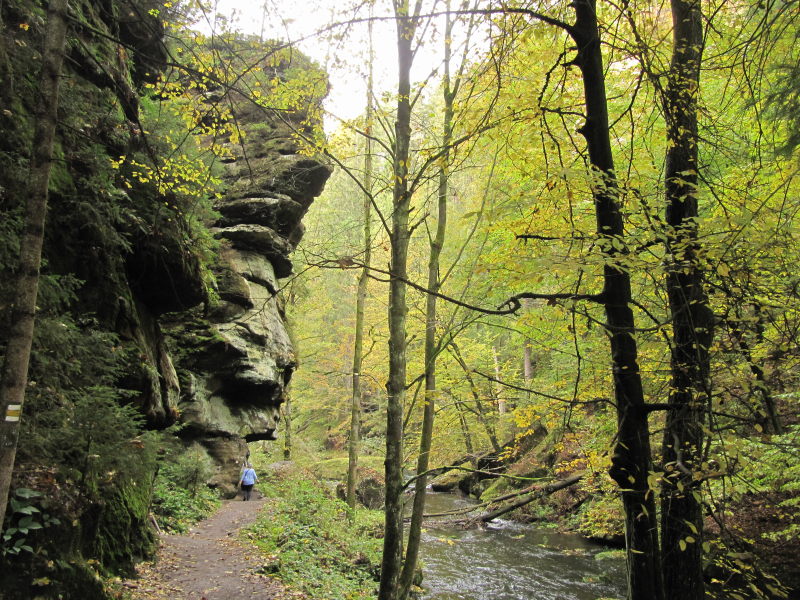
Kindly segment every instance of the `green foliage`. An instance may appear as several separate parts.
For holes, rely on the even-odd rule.
[[[351,600],[373,598],[377,590],[376,577],[379,567],[382,527],[382,515],[377,511],[357,510],[353,522],[347,519],[347,505],[332,496],[328,489],[307,472],[291,472],[274,477],[264,489],[270,501],[258,521],[244,532],[268,557],[267,570],[274,573],[292,587],[302,590],[311,599],[325,600],[332,599]]]
[[[763,564],[759,564],[751,554],[723,550],[719,546],[708,552],[706,572],[711,575],[707,591],[707,598],[715,600],[782,600],[790,597],[790,591],[774,576],[765,570]]]
[[[60,524],[58,519],[43,511],[35,505],[35,499],[42,496],[39,492],[26,488],[16,488],[9,500],[9,508],[7,512],[8,526],[3,529],[0,544],[0,552],[3,556],[19,554],[21,552],[34,552],[34,548],[29,543],[28,537],[29,532]]]
[[[309,465],[309,469],[320,479],[341,481],[346,480],[348,463],[347,457],[340,457],[338,458],[331,458]],[[359,459],[359,466],[381,471],[383,467],[383,458],[379,456],[361,456]]]
[[[166,460],[160,467],[154,483],[153,494],[153,510],[161,527],[167,531],[183,533],[193,524],[212,513],[219,506],[219,498],[216,492],[208,488],[205,483],[213,473],[213,464],[207,453],[195,446],[180,454],[173,460]]]
[[[617,494],[607,494],[593,497],[579,513],[578,531],[589,538],[611,540],[621,538],[624,534],[624,514],[621,502]]]
[[[797,540],[800,533],[800,424],[792,424],[782,435],[773,435],[766,439],[741,439],[734,449],[751,460],[743,461],[743,467],[734,489],[737,495],[755,490],[759,492],[775,494],[779,499],[776,508],[782,525],[777,529],[761,534],[765,539],[775,542]]]

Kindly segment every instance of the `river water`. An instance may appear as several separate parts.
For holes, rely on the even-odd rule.
[[[424,573],[425,600],[595,600],[599,598],[625,598],[625,560],[614,558],[595,559],[595,554],[609,549],[589,542],[577,535],[556,533],[549,529],[500,520],[482,529],[437,529],[431,523],[426,527],[421,551]],[[426,513],[437,513],[468,505],[470,500],[451,494],[427,492]]]

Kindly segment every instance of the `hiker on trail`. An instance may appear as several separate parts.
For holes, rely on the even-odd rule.
[[[239,484],[243,494],[243,501],[246,501],[250,499],[252,490],[255,484],[258,480],[256,473],[249,463],[245,463],[245,466],[241,476]]]

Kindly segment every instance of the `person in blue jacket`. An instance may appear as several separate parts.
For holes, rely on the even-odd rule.
[[[239,484],[243,494],[243,501],[250,500],[252,490],[255,484],[258,480],[258,478],[255,471],[249,463],[245,463],[245,467],[242,473]]]

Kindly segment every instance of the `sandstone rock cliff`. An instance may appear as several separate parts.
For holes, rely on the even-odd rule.
[[[301,154],[292,134],[302,126],[303,115],[259,111],[243,100],[234,104],[233,114],[245,134],[243,144],[230,145],[231,157],[225,160],[225,192],[214,208],[221,214],[211,231],[221,245],[215,269],[219,299],[206,306],[205,313],[194,320],[180,338],[180,344],[193,349],[184,365],[187,370],[179,408],[185,441],[201,444],[221,467],[213,483],[225,493],[232,494],[248,442],[275,439],[280,407],[297,362],[285,319],[280,280],[293,274],[290,254],[303,235],[302,218],[330,175],[332,169],[318,160]]]

